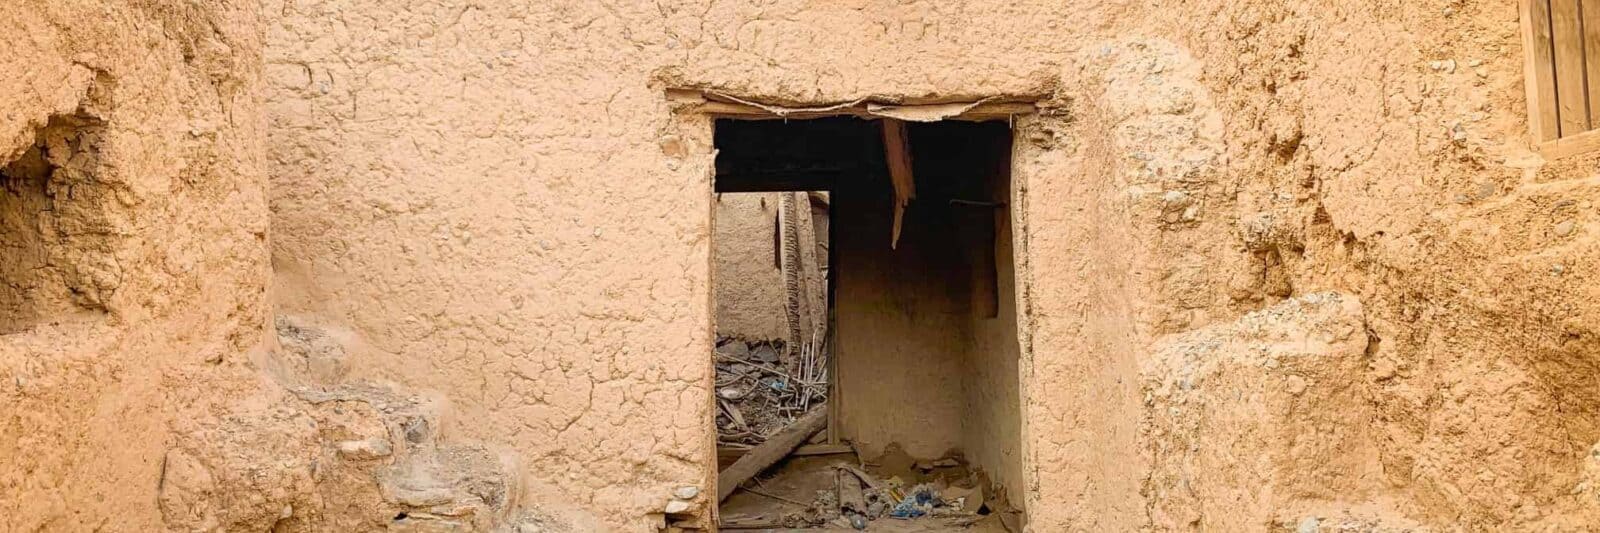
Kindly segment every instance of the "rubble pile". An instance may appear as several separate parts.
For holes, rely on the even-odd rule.
[[[956,458],[946,458],[935,462],[919,463],[916,471],[902,475],[878,476],[847,461],[839,461],[826,468],[837,474],[831,487],[817,490],[809,503],[750,489],[745,489],[799,508],[784,512],[763,515],[729,514],[723,517],[722,526],[732,528],[751,527],[870,529],[872,523],[881,520],[934,520],[946,527],[966,527],[988,519],[1004,522],[1006,517],[1000,516],[1012,512],[1002,500],[993,494],[987,479]]]
[[[716,378],[717,425],[719,446],[734,449],[745,448],[762,443],[770,436],[788,426],[812,407],[823,402],[827,394],[828,370],[827,357],[819,343],[802,343],[792,353],[783,341],[750,341],[729,337],[719,337],[714,351]]]

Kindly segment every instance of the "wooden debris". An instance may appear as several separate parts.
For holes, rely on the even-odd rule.
[[[800,456],[831,455],[853,453],[853,448],[847,445],[841,444],[810,444],[801,446],[790,455]]]
[[[825,427],[827,422],[826,403],[806,413],[789,426],[770,436],[761,444],[749,450],[733,464],[719,473],[718,480],[718,501],[724,500],[746,481],[785,457],[802,443]]]
[[[717,370],[717,429],[719,445],[757,445],[793,422],[796,418],[809,411],[811,406],[825,401],[829,387],[829,365],[823,333],[814,333],[811,341],[793,343],[799,346],[798,360],[785,367],[768,364],[750,356],[753,350],[746,347],[745,341],[737,339],[720,339],[713,353]],[[759,348],[768,348],[764,342]]]
[[[865,516],[867,512],[866,500],[862,488],[861,481],[855,474],[843,469],[838,469],[836,479],[840,512],[844,514],[852,513]]]
[[[880,490],[884,488],[883,484],[879,483],[874,477],[859,468],[841,464],[834,467],[840,470],[848,472],[860,480],[867,488],[875,490]]]
[[[739,410],[729,405],[727,401],[719,398],[717,402],[719,406],[729,417],[735,426],[741,429],[747,429],[748,427]]]
[[[1010,533],[1022,533],[1024,529],[1023,519],[1020,513],[1009,511],[995,513],[999,515],[1002,526]]]
[[[896,248],[901,231],[905,208],[915,196],[915,184],[912,172],[912,161],[906,124],[899,119],[886,118],[881,121],[887,161],[894,194],[894,206],[891,242],[891,249]]]
[[[768,529],[780,528],[784,526],[781,517],[769,518],[767,517],[758,516],[754,517],[725,517],[720,520],[718,525],[720,530],[735,530]]]
[[[985,493],[981,485],[969,488],[963,487],[950,487],[942,491],[942,495],[947,503],[954,504],[958,501],[960,502],[959,510],[968,514],[975,514],[985,504]]]

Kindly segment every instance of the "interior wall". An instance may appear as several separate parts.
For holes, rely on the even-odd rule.
[[[933,458],[955,449],[1011,491],[1022,494],[1017,334],[1009,223],[1004,206],[952,204],[951,199],[982,203],[1004,203],[1009,195],[1009,134],[1004,123],[942,123],[910,127],[917,198],[906,212],[898,248],[890,249],[891,199],[886,177],[844,181],[835,196],[838,293],[839,377],[842,393],[843,436],[856,442],[869,458],[891,443],[899,443],[914,457]]]
[[[713,243],[715,311],[715,328],[718,336],[731,336],[751,340],[786,339],[788,335],[785,314],[786,295],[783,274],[777,258],[777,243],[779,196],[786,193],[765,192],[761,193],[719,193],[716,198]]]
[[[967,359],[964,396],[968,416],[964,418],[964,449],[969,460],[987,473],[996,485],[1004,487],[1014,506],[1022,507],[1023,483],[1021,444],[1021,397],[1019,368],[1020,352],[1015,288],[1010,167],[1011,137],[1006,135],[984,138],[989,159],[973,162],[987,172],[986,189],[972,199],[999,204],[994,207],[967,206],[962,218],[970,225],[963,235],[971,269],[973,308],[971,315],[971,344]],[[957,167],[965,171],[981,171],[977,168]]]
[[[40,231],[40,219],[50,203],[46,188],[50,168],[41,150],[34,146],[25,149],[19,158],[0,168],[0,335],[25,330],[40,318],[39,279],[45,263],[45,244]]]
[[[892,199],[886,177],[844,182],[834,195],[835,255],[837,352],[841,436],[857,444],[866,458],[877,456],[889,443],[898,443],[915,457],[934,458],[963,445],[962,420],[966,415],[962,392],[963,358],[970,346],[966,268],[962,250],[949,240],[955,230],[948,206],[918,204],[906,211],[903,231],[896,249],[890,249]]]

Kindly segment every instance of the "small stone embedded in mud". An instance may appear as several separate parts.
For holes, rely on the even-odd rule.
[[[674,499],[669,501],[663,510],[667,514],[676,514],[685,512],[691,508],[691,503],[681,500]]]
[[[337,447],[340,455],[349,459],[362,460],[368,460],[389,456],[392,452],[392,447],[387,439],[379,438],[371,438],[373,439],[346,441],[338,443]]]
[[[420,417],[415,417],[405,424],[405,436],[407,441],[414,444],[419,444],[426,440],[428,436],[430,428],[427,419]]]
[[[1373,364],[1374,379],[1378,381],[1383,381],[1393,378],[1397,372],[1397,366],[1393,361],[1386,359],[1381,359]]]
[[[1566,220],[1557,224],[1554,229],[1556,235],[1564,237],[1569,235],[1575,230],[1575,223],[1570,220]]]
[[[674,490],[674,497],[684,500],[690,500],[698,496],[700,492],[699,487],[693,486],[681,486]]]
[[[747,345],[742,341],[736,339],[732,339],[725,344],[719,346],[715,349],[718,354],[730,357],[743,359],[750,357],[750,351]]]
[[[1308,389],[1308,384],[1306,380],[1299,376],[1290,376],[1287,381],[1287,390],[1293,395],[1298,396],[1304,393]]]
[[[1491,197],[1497,192],[1498,188],[1497,184],[1491,181],[1487,181],[1480,184],[1477,193],[1477,198],[1480,200],[1487,199]]]

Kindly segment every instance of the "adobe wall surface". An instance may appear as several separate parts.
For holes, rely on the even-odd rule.
[[[737,337],[749,340],[787,339],[789,335],[785,314],[787,298],[782,270],[779,264],[776,250],[780,193],[723,193],[716,196],[713,245],[716,335]]]
[[[264,120],[260,105],[260,21],[253,1],[108,3],[97,0],[50,0],[0,3],[0,25],[8,36],[0,51],[0,175],[0,283],[6,326],[0,333],[0,514],[6,531],[158,531],[184,528],[168,461],[181,435],[195,431],[199,420],[215,420],[227,405],[265,393],[249,358],[265,337],[268,269],[266,181],[261,159]],[[275,521],[283,506],[270,510]]]
[[[547,506],[569,502],[613,531],[655,531],[676,488],[702,486],[695,507],[703,507],[715,466],[710,402],[712,334],[710,120],[675,121],[658,87],[648,87],[648,65],[662,56],[662,44],[635,48],[633,24],[657,17],[654,7],[622,6],[621,19],[601,3],[548,4],[321,1],[268,1],[263,11],[272,14],[267,53],[269,136],[277,302],[283,311],[351,331],[364,340],[362,349],[348,352],[346,380],[390,380],[444,399],[441,431],[460,440],[486,442],[513,459],[525,500]]]
[[[435,501],[417,479],[459,481],[446,500],[474,527],[545,521],[517,509],[548,506],[576,528],[653,531],[674,488],[710,485],[710,121],[673,113],[662,90],[696,86],[776,103],[1042,96],[1045,114],[1018,118],[1014,194],[1027,511],[1032,530],[1255,529],[1281,525],[1575,530],[1600,519],[1596,271],[1595,157],[1547,163],[1528,150],[1515,7],[1507,2],[1188,2],[1151,7],[1131,2],[968,4],[881,1],[606,5],[268,0],[264,3],[26,1],[0,6],[0,20],[19,37],[1,55],[0,101],[0,159],[51,169],[5,204],[4,231],[40,234],[3,242],[33,255],[25,269],[5,262],[7,297],[35,290],[41,299],[0,338],[0,511],[20,530],[370,530]],[[284,315],[268,340],[267,286]]]
[[[1509,2],[1316,2],[1046,3],[836,2],[483,5],[456,2],[268,1],[267,112],[276,304],[365,340],[345,358],[343,379],[392,381],[440,398],[442,433],[505,451],[529,502],[570,502],[613,530],[651,531],[675,486],[708,485],[712,461],[707,350],[711,341],[709,120],[672,113],[662,90],[696,86],[776,103],[1042,95],[1046,114],[1017,119],[1015,192],[1026,503],[1033,531],[1228,528],[1294,523],[1530,529],[1596,521],[1596,315],[1593,158],[1547,164],[1527,149],[1516,9]],[[91,409],[60,392],[22,411],[58,433],[142,400]],[[18,86],[0,96],[29,95],[35,117],[73,108],[68,98]],[[155,379],[151,364],[117,379]],[[152,438],[127,453],[153,459]],[[27,76],[49,86],[74,76]],[[184,211],[182,217],[214,217],[225,211]],[[0,133],[25,138],[11,122]]]

